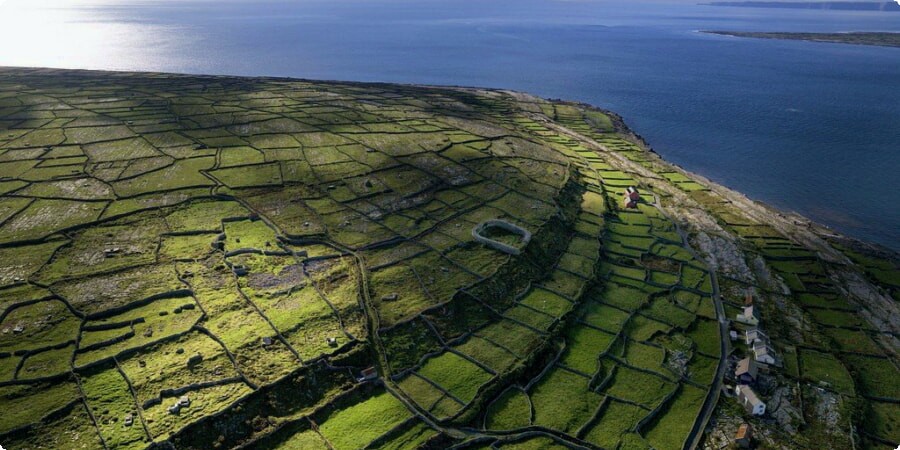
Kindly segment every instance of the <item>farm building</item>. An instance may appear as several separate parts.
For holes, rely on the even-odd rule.
[[[753,344],[754,359],[759,363],[778,366],[780,363],[774,349],[769,345],[768,341],[758,341]]]
[[[740,448],[751,448],[752,440],[752,426],[748,423],[744,423],[740,425],[735,436],[735,444]]]
[[[748,357],[741,360],[737,363],[735,371],[735,376],[739,384],[750,384],[755,383],[758,371],[758,368],[754,360]]]
[[[360,373],[360,377],[356,378],[358,382],[362,382],[376,379],[378,376],[376,369],[374,367],[370,367],[365,369]]]
[[[762,401],[759,398],[753,390],[749,386],[743,385],[738,385],[736,388],[738,399],[740,402],[750,414],[758,416],[765,414],[766,408],[766,404]]]
[[[768,337],[763,331],[756,328],[751,328],[745,331],[745,336],[744,340],[747,345],[751,345],[757,342],[768,342]]]
[[[640,199],[640,195],[637,189],[633,186],[627,188],[625,192],[625,199],[624,203],[626,208],[637,208],[637,205]]]
[[[752,305],[743,308],[743,312],[736,315],[735,321],[745,324],[755,326],[759,324],[759,318],[758,313]]]

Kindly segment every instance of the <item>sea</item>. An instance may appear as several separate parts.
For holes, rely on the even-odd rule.
[[[698,30],[835,32],[844,31],[900,31],[900,12],[724,7],[682,1],[600,0],[215,0],[71,0],[0,0],[0,65],[285,77],[487,87],[526,91],[544,97],[585,102],[617,112],[667,160],[778,208],[797,212],[851,236],[900,251],[900,48],[742,38],[705,34]]]

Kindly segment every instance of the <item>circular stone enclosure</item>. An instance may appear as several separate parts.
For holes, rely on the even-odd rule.
[[[501,219],[494,219],[484,221],[472,228],[472,235],[475,240],[485,245],[505,253],[513,255],[519,255],[521,251],[529,242],[531,238],[531,233],[525,229]]]

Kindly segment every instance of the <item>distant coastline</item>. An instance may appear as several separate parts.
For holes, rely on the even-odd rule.
[[[835,33],[814,33],[792,32],[752,32],[703,30],[704,33],[740,37],[771,39],[777,39],[800,40],[817,42],[838,43],[890,47],[900,47],[900,33],[892,32],[857,32]]]
[[[862,11],[883,11],[900,12],[900,5],[894,1],[874,2],[825,1],[799,2],[771,1],[736,1],[734,2],[718,2],[700,3],[703,5],[737,7],[769,8],[814,9],[847,10]]]

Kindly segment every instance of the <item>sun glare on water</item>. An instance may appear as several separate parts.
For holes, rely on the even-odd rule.
[[[103,7],[115,2],[72,0],[0,0],[0,66],[22,66],[101,69],[130,69],[145,68],[151,71],[155,66],[155,56],[167,43],[168,33],[164,32],[164,27],[154,25],[129,23],[119,20]]]

